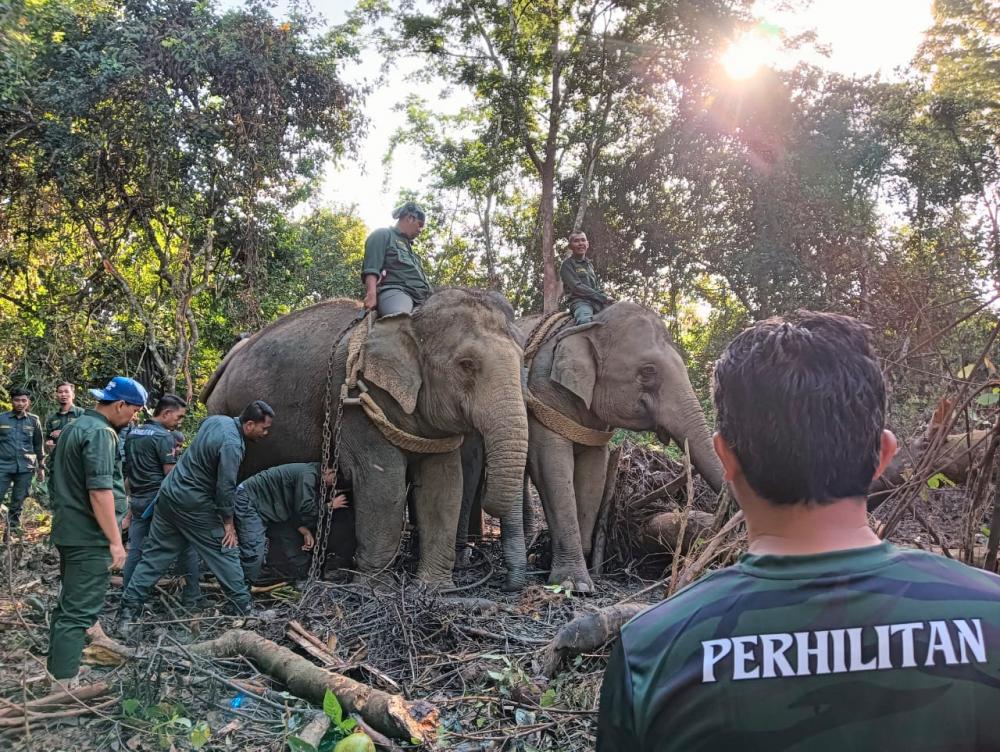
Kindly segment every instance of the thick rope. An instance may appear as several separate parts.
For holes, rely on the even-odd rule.
[[[615,432],[597,430],[582,425],[537,399],[529,389],[525,386],[527,407],[541,424],[566,439],[585,446],[606,446]],[[529,372],[534,358],[541,346],[556,332],[571,321],[571,315],[567,312],[559,311],[542,318],[528,336],[525,343],[524,358],[525,367]]]
[[[527,388],[527,406],[537,420],[547,428],[569,440],[585,446],[606,446],[614,435],[614,431],[602,431],[586,427],[576,422],[539,400]]]
[[[383,411],[369,394],[363,392],[359,397],[362,408],[367,416],[388,441],[402,450],[425,454],[439,454],[451,452],[461,446],[464,437],[459,435],[441,438],[427,438],[408,433],[391,423]]]

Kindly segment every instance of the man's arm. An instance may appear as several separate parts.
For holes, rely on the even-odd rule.
[[[126,553],[123,547],[115,509],[115,501],[112,489],[89,489],[89,495],[90,503],[97,521],[102,531],[108,540],[112,559],[112,567],[116,569],[121,568],[124,564]]]
[[[90,437],[83,449],[82,458],[84,465],[86,485],[95,518],[109,543],[113,567],[119,568],[124,564],[125,554],[116,515],[115,502],[113,490],[114,484],[115,462],[117,454],[117,435],[109,428],[101,431]]]
[[[44,477],[44,467],[42,463],[45,455],[43,430],[39,419],[36,415],[34,418],[35,426],[35,431],[33,431],[33,442],[34,452],[36,456],[36,466],[38,474],[40,478]]]
[[[635,712],[633,702],[631,678],[620,639],[613,649],[603,680],[600,697],[596,748],[598,752],[642,752],[643,748],[636,734],[634,723]]]
[[[216,510],[223,522],[232,522],[234,513],[235,495],[239,468],[243,458],[243,448],[235,443],[226,443],[220,448],[216,482],[215,499]]]

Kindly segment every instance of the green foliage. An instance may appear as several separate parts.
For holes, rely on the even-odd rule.
[[[179,737],[186,737],[193,749],[200,749],[208,743],[211,737],[211,730],[207,722],[201,721],[196,723],[186,716],[182,705],[162,702],[146,706],[137,698],[125,698],[122,703],[122,712],[132,725],[140,725],[148,733],[156,738],[158,746],[162,749],[172,749]]]

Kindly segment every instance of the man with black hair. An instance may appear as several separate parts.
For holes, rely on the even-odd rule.
[[[562,282],[567,304],[577,324],[589,323],[595,314],[616,301],[604,293],[592,264],[587,255],[589,248],[589,239],[583,231],[577,230],[569,234],[568,242],[571,253],[568,257],[564,258],[560,266],[560,278]]]
[[[318,520],[317,496],[320,483],[329,488],[334,485],[336,478],[331,467],[321,472],[319,463],[283,463],[248,477],[237,487],[235,499],[235,519],[239,541],[242,566],[248,583],[256,582],[264,562],[267,548],[267,531],[270,526],[291,522],[301,537],[301,550],[311,552],[315,544],[314,535]],[[329,503],[330,510],[344,509],[347,504],[346,495],[336,493]]]
[[[70,382],[64,382],[59,383],[55,392],[58,409],[47,417],[44,430],[45,440],[44,445],[47,458],[50,462],[56,443],[62,431],[72,422],[84,414],[84,409],[75,405],[75,386]]]
[[[397,221],[394,227],[376,229],[367,237],[361,275],[365,288],[364,307],[369,310],[377,309],[380,316],[398,313],[408,313],[424,302],[431,293],[431,286],[424,272],[421,260],[412,248],[412,242],[423,229],[425,221],[425,211],[414,202],[408,201],[393,211],[392,216]]]
[[[145,423],[132,429],[127,435],[125,442],[124,474],[129,495],[129,508],[123,526],[128,528],[128,554],[123,571],[123,587],[127,587],[142,556],[142,547],[152,520],[143,517],[148,506],[152,503],[164,480],[175,467],[177,460],[174,432],[184,419],[187,411],[187,403],[177,395],[165,394],[158,400],[151,418]],[[200,597],[198,553],[188,544],[180,558],[181,572],[186,581],[181,598],[183,606],[194,609]]]
[[[218,415],[208,417],[203,421],[193,442],[164,480],[155,501],[143,515],[153,517],[142,550],[142,556],[123,594],[119,618],[119,630],[126,637],[130,636],[133,625],[149,592],[187,546],[191,546],[216,577],[237,611],[245,615],[251,612],[251,595],[243,576],[234,521],[234,499],[240,465],[245,453],[245,442],[266,438],[273,420],[274,410],[265,402],[257,400],[248,405],[238,418]]]
[[[714,440],[728,483],[745,516],[750,550],[733,566],[714,572],[625,624],[608,666],[601,694],[597,749],[603,752],[767,750],[880,752],[884,750],[975,752],[1000,749],[1000,728],[994,719],[1000,691],[1000,577],[927,552],[901,549],[879,539],[867,524],[866,491],[896,453],[896,438],[884,428],[885,387],[864,326],[850,317],[802,311],[791,320],[769,319],[741,333],[728,347],[715,366],[714,391],[718,431]]]
[[[13,389],[11,393],[12,409],[0,414],[0,505],[5,501],[9,488],[10,494],[3,534],[4,541],[20,532],[20,517],[24,502],[30,490],[31,480],[36,473],[40,481],[44,481],[44,455],[42,427],[38,416],[29,412],[32,397],[25,389]]]
[[[121,568],[125,560],[118,520],[125,513],[126,499],[122,470],[117,451],[117,431],[129,422],[145,403],[148,395],[141,383],[126,377],[115,377],[102,389],[90,390],[98,404],[67,426],[60,435],[53,457],[53,478],[50,487],[53,515],[50,541],[59,550],[61,587],[57,603],[50,620],[50,643],[47,667],[53,679],[76,683],[83,649],[85,632],[95,623],[103,607],[111,570]]]

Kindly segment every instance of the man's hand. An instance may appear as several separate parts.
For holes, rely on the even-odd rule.
[[[44,467],[40,465],[37,470],[37,478],[39,482],[45,482],[45,471]]]
[[[342,494],[338,494],[330,501],[329,507],[331,510],[342,509],[348,507],[348,501],[346,495]]]
[[[130,507],[121,521],[121,527],[122,531],[127,531],[131,523],[132,517],[132,511]]]
[[[111,570],[118,570],[123,567],[126,559],[126,551],[122,544],[118,543],[117,544],[113,543],[109,547],[112,559],[110,567]]]
[[[374,310],[377,306],[377,293],[373,290],[366,292],[364,299],[364,305],[365,309],[370,310]]]
[[[239,543],[234,523],[231,519],[230,521],[224,523],[224,534],[222,540],[222,548],[224,549],[237,547]]]
[[[300,550],[307,551],[311,551],[314,547],[315,543],[315,539],[311,531],[305,527],[299,527],[298,531],[303,537],[303,544]]]
[[[49,435],[53,443],[55,443],[55,440],[58,439],[58,438],[61,433],[61,429],[57,429],[52,431]]]
[[[46,449],[50,453],[55,446],[55,440],[51,438],[46,440],[44,445]]]

